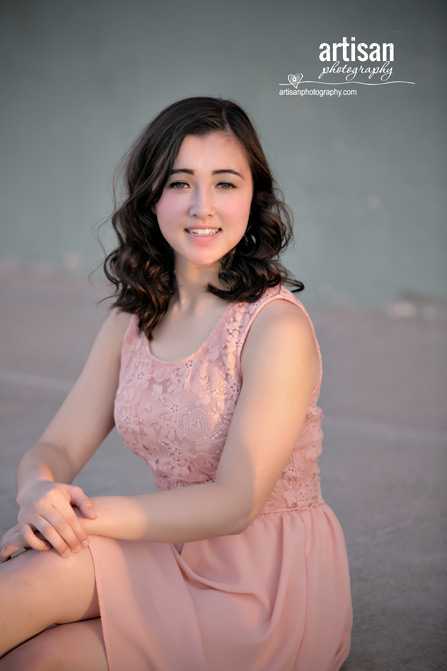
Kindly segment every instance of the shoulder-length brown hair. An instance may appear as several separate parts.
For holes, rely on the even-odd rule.
[[[234,134],[245,149],[253,179],[253,195],[246,233],[242,240],[220,260],[219,279],[224,289],[209,284],[206,290],[226,300],[253,302],[260,298],[266,289],[282,282],[289,284],[294,292],[304,289],[304,285],[293,278],[277,258],[293,238],[293,216],[274,181],[255,129],[248,116],[242,108],[231,100],[209,97],[190,97],[173,103],[162,111],[148,124],[124,157],[124,174],[125,200],[118,207],[115,193],[115,209],[110,219],[118,240],[118,246],[107,255],[104,264],[105,275],[115,288],[113,307],[138,315],[139,326],[150,340],[154,329],[166,313],[171,298],[177,291],[173,250],[161,234],[153,207],[160,199],[181,144],[186,135],[204,135],[216,131]]]

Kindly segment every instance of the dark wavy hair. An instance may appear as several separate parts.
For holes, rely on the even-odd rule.
[[[237,138],[245,150],[253,178],[253,195],[246,233],[237,245],[220,259],[219,280],[224,289],[207,284],[207,291],[225,300],[253,302],[262,296],[267,288],[286,282],[295,292],[304,289],[304,285],[292,277],[279,261],[279,255],[293,238],[293,216],[273,178],[254,126],[243,109],[231,100],[209,97],[189,97],[172,103],[162,111],[149,123],[123,158],[122,169],[124,173],[125,199],[118,207],[114,185],[114,211],[110,219],[118,240],[118,246],[106,256],[103,266],[106,277],[114,286],[114,301],[111,307],[138,315],[140,329],[151,339],[153,331],[166,313],[170,301],[177,291],[173,250],[161,234],[154,208],[162,194],[181,144],[186,135],[204,136],[215,131],[231,134]]]

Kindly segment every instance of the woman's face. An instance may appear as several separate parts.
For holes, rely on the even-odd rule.
[[[246,231],[253,193],[253,181],[249,164],[243,147],[235,136],[217,132],[212,132],[204,136],[187,135],[183,140],[161,197],[155,206],[155,211],[161,232],[174,251],[177,269],[182,264],[201,266],[209,266],[215,264],[240,241]]]

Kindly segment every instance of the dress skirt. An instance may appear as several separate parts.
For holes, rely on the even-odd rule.
[[[337,671],[348,655],[352,622],[349,572],[343,531],[332,509],[325,502],[304,510],[293,509],[262,513],[240,534],[178,544],[124,541],[101,537],[90,537],[90,548],[94,563],[103,632],[110,671]]]

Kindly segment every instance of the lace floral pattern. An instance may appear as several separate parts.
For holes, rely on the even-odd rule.
[[[241,386],[240,355],[244,341],[253,320],[261,308],[272,300],[283,299],[294,303],[306,312],[300,302],[286,288],[276,287],[266,291],[261,299],[252,304],[238,303],[230,304],[205,342],[194,354],[178,361],[164,362],[152,355],[147,337],[139,331],[136,315],[132,317],[124,338],[121,359],[120,379],[115,402],[115,421],[117,429],[127,446],[146,461],[153,471],[155,486],[159,490],[212,481],[215,476]],[[323,435],[321,429],[322,410],[317,406],[321,380],[321,358],[320,354],[320,380],[312,393],[305,421],[295,449],[261,512],[269,512],[293,508],[304,509],[322,503],[318,463]]]

